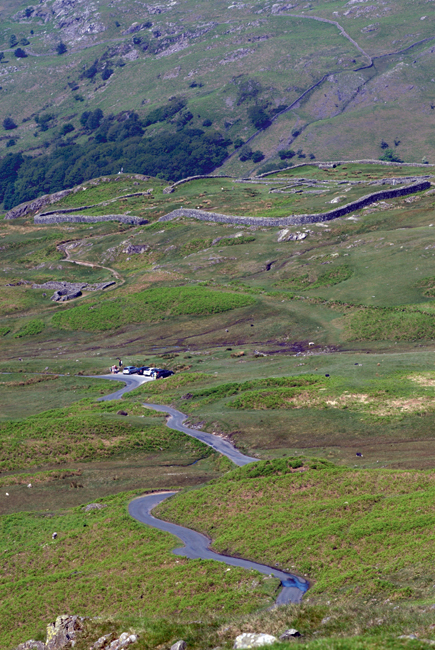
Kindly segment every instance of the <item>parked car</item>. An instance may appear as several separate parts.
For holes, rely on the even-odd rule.
[[[155,368],[153,373],[156,379],[165,378],[175,374],[173,373],[175,372],[168,370]]]
[[[145,376],[152,376],[154,372],[154,370],[156,369],[144,366],[139,368],[138,369],[138,374]]]
[[[137,367],[133,366],[128,366],[123,369],[123,374],[129,375],[130,374],[135,374],[137,373],[139,369]]]

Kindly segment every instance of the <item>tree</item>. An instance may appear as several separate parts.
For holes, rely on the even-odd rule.
[[[0,61],[2,61],[5,57],[4,52],[0,52]]]
[[[213,122],[209,119],[208,118],[203,121],[202,126],[207,127],[208,127],[212,126]]]
[[[249,146],[245,145],[241,150],[239,157],[240,161],[244,162],[251,159],[253,154],[252,150]]]
[[[105,68],[102,73],[102,80],[105,81],[109,79],[112,75],[113,73],[113,69],[107,68]]]
[[[14,53],[17,58],[25,58],[28,56],[25,51],[21,48],[17,48]]]
[[[264,159],[265,156],[261,150],[257,150],[253,152],[252,157],[252,161],[255,163],[257,163]]]
[[[24,38],[21,38],[19,42],[21,46],[22,45],[25,46],[30,44],[30,42],[27,38],[23,37]]]
[[[385,149],[384,154],[378,159],[382,161],[393,162],[403,162],[400,158],[396,153],[395,151],[390,148],[386,148],[388,149]]]
[[[380,144],[381,149],[383,149],[384,150],[389,148],[389,144],[386,141],[382,140]]]
[[[16,144],[16,140],[11,138],[11,139],[8,140],[6,144],[6,147],[9,148],[15,145]]]
[[[60,135],[64,136],[65,135],[75,130],[75,128],[73,124],[71,123],[67,123],[61,128]]]
[[[6,117],[3,121],[3,128],[6,130],[12,130],[16,128],[17,128],[17,126],[13,119],[10,117]]]
[[[18,43],[18,40],[15,34],[11,34],[9,38],[9,44],[11,48],[15,47]]]
[[[295,152],[293,150],[289,149],[290,150],[284,150],[284,149],[278,151],[278,154],[281,160],[284,160],[289,159],[295,156]]]
[[[252,106],[247,110],[248,117],[257,129],[263,129],[267,127],[270,123],[270,119],[268,115],[262,107],[256,106]]]
[[[56,50],[58,55],[61,55],[67,52],[67,46],[62,42],[61,42],[57,45]]]

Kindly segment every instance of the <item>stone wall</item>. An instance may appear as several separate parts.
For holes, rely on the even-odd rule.
[[[164,194],[168,194],[173,192],[177,186],[193,180],[204,179],[229,178],[233,177],[229,175],[197,175],[195,176],[189,177],[180,180],[171,185],[164,188],[163,191]]]
[[[35,212],[40,210],[46,206],[59,201],[74,191],[75,190],[69,189],[70,190],[65,190],[52,194],[42,196],[34,200],[20,205],[8,211],[5,216],[5,219],[14,219],[25,216],[26,214]]]
[[[199,210],[191,209],[177,209],[159,219],[160,222],[170,221],[178,217],[192,218],[200,220],[221,223],[250,225],[261,226],[277,227],[292,225],[297,225],[327,221],[341,217],[374,203],[378,201],[389,199],[416,193],[430,188],[432,184],[428,181],[423,181],[408,186],[395,189],[388,189],[370,194],[348,204],[324,213],[297,215],[292,215],[288,217],[276,218],[261,218],[226,215]]]
[[[348,164],[376,164],[385,166],[406,167],[419,167],[426,168],[435,166],[434,164],[418,163],[401,163],[371,159],[363,159],[361,160],[329,161],[322,162],[314,161],[306,162],[280,169],[273,170],[269,172],[266,172],[255,177],[256,178],[262,178],[285,171],[292,170],[303,167],[310,166],[314,166],[328,168],[334,168],[341,165]]]
[[[112,215],[97,216],[79,215],[68,215],[57,213],[49,215],[37,215],[33,218],[35,224],[45,225],[56,224],[67,222],[78,223],[94,223],[106,221],[117,221],[123,223],[135,225],[143,225],[149,223],[149,220],[134,216],[114,214]]]

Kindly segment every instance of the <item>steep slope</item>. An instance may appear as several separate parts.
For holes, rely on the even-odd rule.
[[[228,140],[226,153],[209,161],[212,168],[223,164],[222,170],[245,174],[281,160],[277,151],[293,149],[299,157],[314,156],[318,159],[379,157],[385,144],[399,157],[408,161],[431,160],[435,97],[432,90],[433,46],[433,12],[426,3],[407,0],[389,4],[383,0],[338,2],[246,3],[203,2],[200,13],[192,0],[155,4],[105,1],[89,3],[78,0],[56,0],[35,6],[4,1],[1,9],[2,29],[0,37],[4,58],[0,61],[2,118],[11,118],[0,136],[1,154],[28,151],[34,156],[71,142],[84,144],[95,136],[92,125],[79,117],[86,111],[101,109],[106,116],[115,114],[120,122],[135,110],[146,129],[129,135],[147,139],[168,132],[210,128],[209,123]],[[150,125],[150,114],[176,96],[182,103],[180,110],[163,114]],[[135,161],[134,172],[155,173],[144,161]],[[166,165],[161,173],[167,178],[176,178],[178,173]],[[250,145],[240,158],[242,140]],[[252,158],[252,151],[262,152]]]

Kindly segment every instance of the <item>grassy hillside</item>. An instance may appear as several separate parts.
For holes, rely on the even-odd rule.
[[[32,211],[17,220],[0,220],[0,287],[1,411],[0,516],[6,571],[2,584],[1,637],[9,646],[41,634],[47,620],[64,611],[102,619],[90,624],[78,650],[90,647],[105,631],[134,629],[142,635],[137,648],[158,649],[184,637],[194,649],[231,648],[239,631],[265,631],[279,636],[289,626],[302,630],[307,648],[350,648],[423,647],[423,639],[432,639],[432,570],[431,565],[435,398],[434,352],[433,189],[377,202],[333,221],[280,228],[263,226],[261,218],[323,212],[368,194],[430,176],[431,167],[346,164],[324,170],[310,163],[252,181],[229,178],[191,180],[164,194],[165,180],[125,174],[93,179],[46,210],[81,208],[84,214],[129,214],[149,219],[141,227],[114,222],[34,225]],[[128,499],[149,490],[188,489],[162,507],[165,516],[209,533],[216,548],[307,574],[313,585],[302,606],[262,612],[272,601],[277,583],[207,563],[176,560],[169,552],[175,541],[140,526],[125,515]],[[196,440],[166,428],[164,415],[143,408],[144,401],[172,405],[187,415],[189,425],[220,435],[260,461],[239,471]],[[114,403],[96,401],[119,385],[91,377],[105,373],[121,357],[125,365],[153,365],[174,370],[174,376],[145,384]],[[161,223],[158,218],[181,206],[259,219],[253,226],[180,218]],[[64,303],[49,300],[57,286],[50,282],[77,283],[83,294]],[[108,507],[88,514],[80,508],[91,501],[100,501]],[[416,633],[420,640],[399,640],[397,636]],[[166,598],[157,595],[156,584],[164,584]]]
[[[42,7],[5,1],[1,6],[2,29],[0,33],[2,118],[10,118],[0,135],[1,155],[23,151],[35,156],[50,153],[58,155],[56,165],[35,184],[42,192],[45,186],[54,191],[56,183],[70,186],[94,176],[120,170],[142,173],[161,173],[167,179],[187,174],[187,157],[180,153],[156,166],[155,144],[186,137],[194,130],[201,141],[216,130],[228,144],[215,152],[206,165],[239,174],[249,174],[269,164],[281,162],[279,151],[294,150],[293,160],[380,157],[386,149],[400,159],[415,162],[432,161],[433,125],[432,59],[433,19],[424,1],[401,0],[390,7],[378,2],[363,5],[319,0],[292,3],[202,3],[200,15],[191,0],[175,4],[139,7],[131,1],[111,5],[106,1],[90,5],[77,1],[65,7],[51,0]],[[97,122],[81,117],[100,109],[107,119],[104,139],[96,138]],[[211,142],[202,150],[198,141],[193,142],[191,158],[200,153],[197,170],[205,162]],[[17,195],[22,196],[42,170],[41,166],[25,177]],[[143,127],[130,129],[123,121],[135,112]],[[117,150],[102,144],[109,129]],[[81,164],[74,165],[80,147],[85,147]],[[120,159],[119,152],[122,141],[127,146]],[[97,145],[98,155],[91,154]]]
[[[213,548],[218,551],[263,561],[285,570],[295,569],[301,575],[310,576],[313,581],[310,597],[322,594],[356,595],[394,600],[406,597],[431,598],[433,578],[430,564],[433,520],[433,472],[352,471],[330,467],[328,463],[299,458],[287,458],[251,465],[234,471],[198,491],[190,492],[159,506],[161,516],[193,528],[213,537]]]

